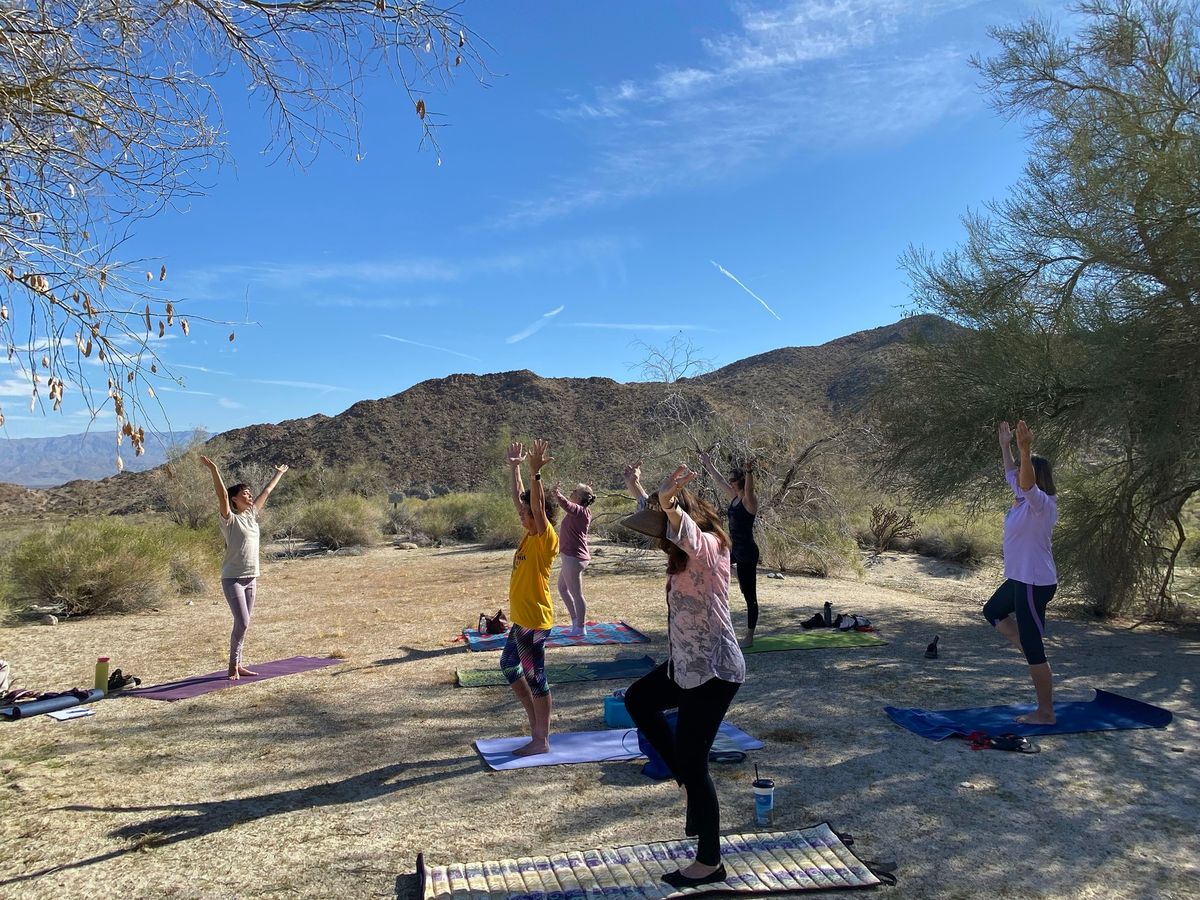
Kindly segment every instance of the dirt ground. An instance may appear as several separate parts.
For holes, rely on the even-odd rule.
[[[0,726],[0,895],[7,897],[412,897],[417,853],[437,864],[681,838],[683,818],[675,787],[643,778],[639,763],[621,762],[490,772],[480,762],[471,741],[522,732],[523,717],[506,687],[457,689],[454,670],[496,666],[498,653],[470,653],[451,639],[481,611],[503,606],[512,553],[453,548],[409,551],[380,547],[361,557],[330,556],[266,563],[247,651],[252,662],[297,655],[345,655],[343,665],[169,703],[118,697],[96,704],[94,717],[60,723],[41,717]],[[823,822],[855,835],[861,856],[898,862],[899,886],[881,889],[887,897],[1171,897],[1197,896],[1200,733],[1196,702],[1200,642],[1195,635],[1095,622],[1059,603],[1051,605],[1049,648],[1060,699],[1089,699],[1098,686],[1170,708],[1176,716],[1169,728],[1039,738],[1040,755],[970,751],[963,741],[930,742],[892,725],[881,709],[888,704],[941,708],[1029,701],[1027,669],[978,616],[996,573],[965,574],[946,564],[895,554],[870,564],[863,579],[766,578],[760,573],[761,634],[794,630],[824,602],[874,619],[888,646],[748,655],[749,676],[728,718],[767,744],[750,758],[775,779],[778,829]],[[0,629],[0,650],[22,686],[49,688],[88,683],[97,654],[153,683],[220,669],[227,651],[229,611],[216,589],[208,596],[145,614]],[[627,620],[653,638],[650,644],[554,649],[550,662],[665,653],[662,557],[605,546],[585,578],[591,618]],[[556,730],[603,728],[602,700],[619,682],[563,684],[554,691]],[[726,831],[753,831],[752,766],[714,766]],[[941,635],[941,659],[922,658],[934,633]],[[745,609],[734,589],[735,622]]]

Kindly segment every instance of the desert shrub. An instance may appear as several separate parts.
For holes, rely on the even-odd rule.
[[[856,563],[857,547],[849,531],[833,520],[815,519],[804,519],[797,521],[772,521],[756,530],[756,541],[760,548],[762,564],[775,570],[824,577],[843,567],[853,567]]]
[[[1002,517],[974,517],[955,511],[941,511],[922,516],[920,533],[900,547],[922,555],[969,565],[977,565],[986,559],[1000,555],[1002,551]]]
[[[384,514],[379,505],[357,495],[348,495],[333,499],[326,499],[293,505],[294,518],[291,525],[295,537],[314,542],[325,548],[335,550],[350,546],[362,546],[376,543],[380,535]]]
[[[868,546],[878,554],[894,547],[898,541],[915,538],[919,531],[911,514],[907,512],[901,513],[897,508],[881,504],[877,504],[872,507],[867,529],[870,540]]]
[[[432,542],[453,541],[480,543],[490,548],[516,547],[520,540],[522,528],[509,496],[493,492],[469,492],[448,494],[426,500],[406,499],[396,510],[394,518],[405,530],[401,532],[417,539],[423,538]]]
[[[37,602],[59,604],[67,615],[124,612],[145,608],[180,593],[180,586],[191,588],[203,584],[205,576],[215,575],[215,552],[203,546],[212,542],[181,527],[164,527],[153,524],[134,524],[112,519],[81,519],[26,537],[13,551],[8,562],[11,573],[12,595],[22,604]]]

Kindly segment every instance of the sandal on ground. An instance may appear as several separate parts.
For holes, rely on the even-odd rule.
[[[991,749],[1031,754],[1040,752],[1040,748],[1029,741],[1027,737],[1011,733],[1006,733],[991,739]]]

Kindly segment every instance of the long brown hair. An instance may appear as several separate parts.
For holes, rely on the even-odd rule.
[[[723,548],[730,547],[730,539],[722,524],[720,514],[713,505],[687,488],[683,488],[676,497],[679,508],[687,512],[702,532],[712,533],[717,538]],[[671,575],[685,571],[688,564],[688,557],[685,551],[672,542],[663,538],[659,540],[659,547],[668,555],[667,573]]]

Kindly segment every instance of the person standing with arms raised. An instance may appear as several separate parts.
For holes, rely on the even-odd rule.
[[[511,443],[506,461],[510,467],[512,498],[525,532],[514,555],[509,594],[511,625],[500,662],[501,670],[528,717],[531,741],[514,751],[515,756],[529,756],[549,752],[550,689],[545,676],[545,642],[553,625],[553,603],[549,585],[551,567],[559,549],[559,540],[553,526],[558,508],[546,497],[542,483],[542,470],[551,460],[548,441],[535,440],[527,454],[521,442]],[[527,458],[532,481],[529,489],[524,488],[520,466]]]
[[[255,498],[249,485],[240,482],[227,488],[215,463],[206,456],[200,456],[200,462],[211,474],[218,502],[219,523],[226,545],[226,551],[221,572],[222,590],[233,615],[228,672],[228,679],[234,680],[259,674],[242,665],[244,640],[252,617],[259,572],[259,553],[260,537],[257,516],[263,509],[271,493],[288,469],[288,465],[276,465],[273,478]]]
[[[1047,606],[1056,592],[1057,574],[1052,552],[1051,534],[1058,517],[1056,490],[1050,460],[1032,454],[1033,434],[1023,420],[1017,423],[1016,438],[1020,458],[1019,467],[1011,452],[1012,431],[1007,421],[999,424],[998,433],[1006,479],[1015,496],[1004,522],[1003,549],[1005,581],[983,607],[983,616],[1026,657],[1037,699],[1037,709],[1016,719],[1023,724],[1053,724],[1057,721],[1053,703],[1052,673],[1046,657],[1044,642]]]
[[[729,534],[732,542],[731,559],[736,566],[738,585],[747,605],[747,629],[741,645],[744,649],[752,646],[759,615],[757,592],[757,570],[760,554],[753,532],[758,506],[754,483],[754,460],[747,460],[743,466],[733,468],[728,480],[718,471],[709,454],[701,452],[698,459],[712,478],[719,491],[730,501],[727,512]]]

